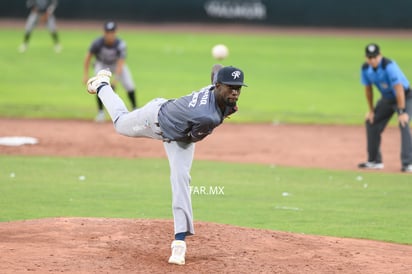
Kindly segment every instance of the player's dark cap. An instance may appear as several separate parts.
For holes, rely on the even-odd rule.
[[[371,43],[366,46],[365,51],[366,57],[375,57],[379,55],[380,53],[380,49],[378,45],[374,43]]]
[[[117,27],[117,24],[113,21],[107,21],[109,22],[105,22],[104,27],[104,29],[106,32],[111,31],[115,31]]]
[[[243,71],[239,69],[232,66],[222,67],[218,72],[216,82],[221,83],[226,85],[230,85],[247,86],[243,81],[244,81],[244,76]]]

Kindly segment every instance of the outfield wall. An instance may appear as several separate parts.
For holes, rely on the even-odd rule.
[[[148,22],[165,22],[232,23],[284,26],[337,27],[388,28],[412,28],[412,0],[347,0],[343,1],[333,0],[59,0],[59,6],[56,12],[58,17],[68,19],[104,20],[109,19],[125,21]],[[6,1],[2,0],[0,4],[0,17],[13,18],[23,18],[27,16],[28,11],[25,5],[25,0]]]

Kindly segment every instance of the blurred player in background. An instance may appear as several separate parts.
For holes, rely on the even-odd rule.
[[[92,58],[95,57],[94,68],[94,73],[97,74],[97,72],[103,69],[109,69],[114,74],[115,78],[111,85],[114,91],[118,80],[120,82],[126,91],[131,104],[132,108],[136,110],[137,106],[135,95],[135,85],[128,67],[125,62],[127,52],[126,43],[115,35],[117,27],[116,23],[112,21],[109,21],[104,24],[104,35],[94,40],[91,45],[84,61],[84,73],[83,82],[86,84],[89,77],[89,69]],[[98,113],[95,119],[98,122],[103,122],[105,119],[105,114],[103,109],[103,105],[99,97],[97,97]]]
[[[54,12],[57,6],[58,2],[57,0],[28,0],[26,3],[27,7],[31,9],[31,10],[26,22],[24,39],[22,44],[20,45],[19,50],[20,52],[24,52],[27,50],[29,41],[33,30],[40,20],[41,23],[46,23],[49,30],[51,34],[54,44],[54,48],[55,52],[59,53],[62,49],[59,40],[57,32],[56,21],[54,14]]]

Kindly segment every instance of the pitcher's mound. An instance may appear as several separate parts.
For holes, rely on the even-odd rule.
[[[412,268],[412,246],[363,240],[313,236],[257,229],[251,229],[220,224],[199,222],[195,223],[197,235],[187,238],[188,249],[185,266],[169,265],[167,261],[169,256],[173,230],[173,222],[168,220],[149,220],[78,218],[53,218],[49,219],[8,222],[0,223],[0,247],[1,251],[0,262],[2,273],[11,273],[31,271],[38,273],[163,273],[171,272],[188,273],[364,273],[409,273]]]

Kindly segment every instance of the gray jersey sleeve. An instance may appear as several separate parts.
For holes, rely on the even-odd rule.
[[[192,126],[189,132],[190,141],[195,142],[199,141],[206,137],[208,135],[212,133],[214,128],[221,123],[216,124],[216,121],[214,121],[208,117],[199,117],[196,122]]]
[[[119,43],[117,48],[118,50],[118,55],[120,59],[126,59],[127,53],[127,48],[126,44],[123,40],[119,40]]]

